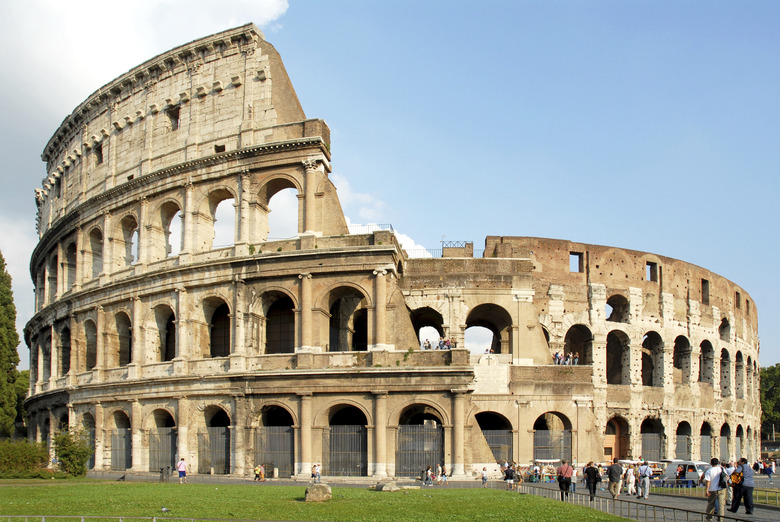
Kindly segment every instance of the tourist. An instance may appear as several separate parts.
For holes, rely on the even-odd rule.
[[[708,521],[713,519],[713,513],[718,512],[719,517],[723,516],[725,512],[726,494],[726,489],[721,482],[721,475],[725,473],[717,458],[711,458],[711,467],[704,473],[704,482],[707,499],[707,503],[706,512]]]
[[[571,478],[570,492],[574,493],[576,490],[577,474],[577,470],[574,466]]]
[[[601,477],[597,468],[593,466],[593,461],[589,461],[583,472],[585,479],[586,486],[589,492],[590,496],[590,501],[593,501],[596,495],[596,490],[597,484],[601,481]]]
[[[255,478],[254,476],[254,481],[260,481],[260,477],[261,467],[259,464],[254,468],[254,472]]]
[[[568,500],[571,483],[572,482],[573,468],[568,463],[566,459],[562,459],[562,465],[556,469],[559,486],[561,499],[561,501]]]
[[[623,473],[624,471],[622,466],[618,462],[618,458],[613,458],[613,464],[607,468],[608,479],[609,483],[608,488],[614,500],[620,495]]]
[[[506,490],[514,489],[515,471],[510,465],[504,470],[504,477],[506,485]]]
[[[422,349],[425,350],[431,350],[431,344],[429,340],[427,339],[426,339],[423,345]]]
[[[481,474],[482,487],[487,489],[487,483],[488,473],[486,467],[483,467]]]
[[[186,477],[187,471],[187,467],[184,456],[182,457],[177,465],[177,469],[179,476],[179,480],[180,484],[188,482]]]
[[[773,460],[772,461],[767,463],[765,466],[765,472],[767,475],[769,479],[770,483],[772,483],[772,477],[774,473],[775,475],[776,469],[776,462],[777,461]]]
[[[313,482],[317,483],[321,483],[320,466],[317,462],[312,467],[312,478]]]
[[[635,466],[632,464],[630,464],[625,474],[625,479],[627,487],[627,495],[636,495],[636,481]]]
[[[741,479],[740,483],[734,483],[732,487],[733,491],[733,499],[729,511],[733,513],[737,513],[742,499],[744,499],[745,510],[746,514],[752,514],[754,508],[753,503],[754,473],[752,468],[750,467],[746,458],[740,459],[739,464],[732,475],[732,483],[738,475]]]
[[[735,471],[736,467],[736,463],[730,461],[728,462],[722,462],[722,466],[726,475],[727,481],[727,486],[726,490],[727,492],[727,497],[726,504],[729,505],[732,503],[733,497],[733,491],[730,480],[731,474]]]
[[[574,365],[578,365],[579,361],[579,353],[575,351],[573,359],[573,363]]]
[[[266,472],[264,464],[260,464],[260,481],[264,482],[266,481],[265,474],[266,476]]]
[[[536,482],[536,483],[540,482],[541,475],[541,471],[539,465],[535,463],[533,470],[533,477],[532,482]]]
[[[446,467],[442,465],[441,467],[440,465],[440,470],[438,478],[438,484],[441,485],[448,485],[448,477]]]
[[[427,467],[424,474],[424,480],[423,485],[432,487],[433,485],[433,472],[431,468],[431,466],[427,466]]]
[[[637,498],[642,498],[647,499],[649,495],[650,487],[650,481],[652,477],[652,471],[648,464],[648,461],[645,460],[642,465],[640,465],[637,471],[639,475],[639,480],[637,488]]]

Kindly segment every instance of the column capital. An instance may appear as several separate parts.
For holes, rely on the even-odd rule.
[[[311,273],[302,273],[304,274],[299,274],[298,277],[300,279],[312,279],[312,277],[313,277]]]
[[[389,394],[388,390],[374,390],[376,391],[372,391],[371,393],[378,398],[385,397],[387,397]]]
[[[383,276],[387,274],[388,273],[387,270],[383,269],[377,269],[373,271],[373,275],[378,276]]]
[[[319,160],[315,159],[309,159],[302,161],[303,167],[304,165],[305,170],[309,171],[310,170],[315,170],[317,169],[319,164]]]

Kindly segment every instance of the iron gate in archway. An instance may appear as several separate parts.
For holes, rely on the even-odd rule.
[[[168,467],[172,469],[176,468],[177,437],[176,428],[158,428],[149,431],[149,471],[159,471]]]
[[[229,427],[207,427],[205,430],[198,433],[198,473],[203,474],[230,474],[230,434]]]
[[[323,434],[323,456],[327,459],[323,463],[323,474],[337,476],[366,476],[368,471],[367,460],[367,430],[365,426],[359,425],[331,425]]]
[[[444,430],[440,423],[420,425],[399,425],[397,443],[396,466],[396,476],[411,477],[419,477],[428,466],[435,470],[438,464],[444,464]]]
[[[257,428],[255,439],[255,464],[264,464],[267,476],[273,476],[273,468],[278,468],[279,477],[291,477],[294,473],[294,434],[292,426],[268,426]]]

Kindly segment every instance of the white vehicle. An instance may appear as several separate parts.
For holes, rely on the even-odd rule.
[[[701,477],[709,466],[711,464],[701,461],[687,461],[675,459],[668,462],[667,466],[663,472],[662,479],[666,482],[673,482],[676,480],[680,479],[679,468],[682,467],[684,474],[683,480],[693,480],[697,485]]]

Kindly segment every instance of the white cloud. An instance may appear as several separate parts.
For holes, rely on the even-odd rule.
[[[382,222],[387,219],[385,211],[386,207],[385,203],[371,194],[358,192],[354,191],[351,185],[346,177],[337,173],[333,173],[330,178],[338,190],[338,196],[345,214],[350,214],[355,212],[361,222],[368,223],[377,223]]]

